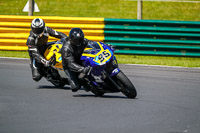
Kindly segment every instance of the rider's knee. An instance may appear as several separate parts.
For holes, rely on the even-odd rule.
[[[38,70],[37,69],[33,69],[32,72],[32,77],[34,81],[39,81],[42,77],[42,76]]]
[[[32,77],[34,81],[38,82],[42,77],[41,75],[33,75]]]
[[[80,85],[79,84],[75,84],[72,80],[72,83],[70,84],[72,89],[79,89],[80,87]]]
[[[75,82],[71,81],[70,82],[71,90],[74,92],[78,91],[80,88],[81,87],[80,84],[75,84]]]

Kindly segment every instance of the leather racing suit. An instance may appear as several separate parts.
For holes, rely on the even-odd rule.
[[[78,47],[74,45],[73,46],[69,40],[70,39],[66,39],[66,41],[63,45],[61,52],[62,56],[62,60],[63,68],[65,72],[68,77],[68,81],[71,86],[72,91],[77,91],[81,86],[80,82],[81,82],[78,78],[78,74],[84,71],[85,69],[82,65],[82,63],[80,59],[83,52],[85,48],[89,43],[93,43],[93,41],[88,40],[84,38],[82,45],[81,45]]]
[[[27,40],[26,45],[28,46],[28,50],[31,62],[30,67],[31,65],[32,72],[32,76],[33,80],[38,81],[42,78],[41,66],[42,68],[43,66],[43,61],[45,61],[45,57],[44,59],[43,55],[45,51],[48,46],[47,44],[48,40],[48,37],[51,36],[61,39],[62,38],[68,38],[66,37],[68,36],[61,32],[58,32],[49,27],[45,27],[44,32],[42,36],[38,38],[39,37],[36,37],[32,31],[31,29],[30,34]]]

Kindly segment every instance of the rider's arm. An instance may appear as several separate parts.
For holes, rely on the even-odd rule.
[[[67,38],[67,34],[66,36],[64,33],[56,31],[49,27],[45,27],[50,36],[52,36],[60,39],[63,38]]]
[[[61,50],[62,56],[64,70],[66,68],[70,70],[70,71],[79,72],[79,73],[84,71],[84,67],[76,63],[74,58],[72,54],[72,49],[68,48],[70,47],[66,45],[68,44],[65,43],[62,48],[62,52]]]
[[[32,58],[34,58],[37,62],[45,64],[44,63],[44,61],[46,61],[43,56],[39,53],[37,46],[35,45],[35,41],[34,37],[30,35],[27,40],[26,44],[28,47],[29,56]]]

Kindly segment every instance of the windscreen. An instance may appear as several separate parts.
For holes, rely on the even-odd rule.
[[[98,43],[96,42],[92,42],[88,44],[84,51],[84,53],[90,54],[94,54],[94,55],[98,53],[101,49]]]

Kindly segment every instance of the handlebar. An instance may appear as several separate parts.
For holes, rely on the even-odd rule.
[[[81,73],[79,74],[78,78],[80,79],[84,78],[84,77],[89,75],[91,72],[92,68],[91,66],[87,74]]]

